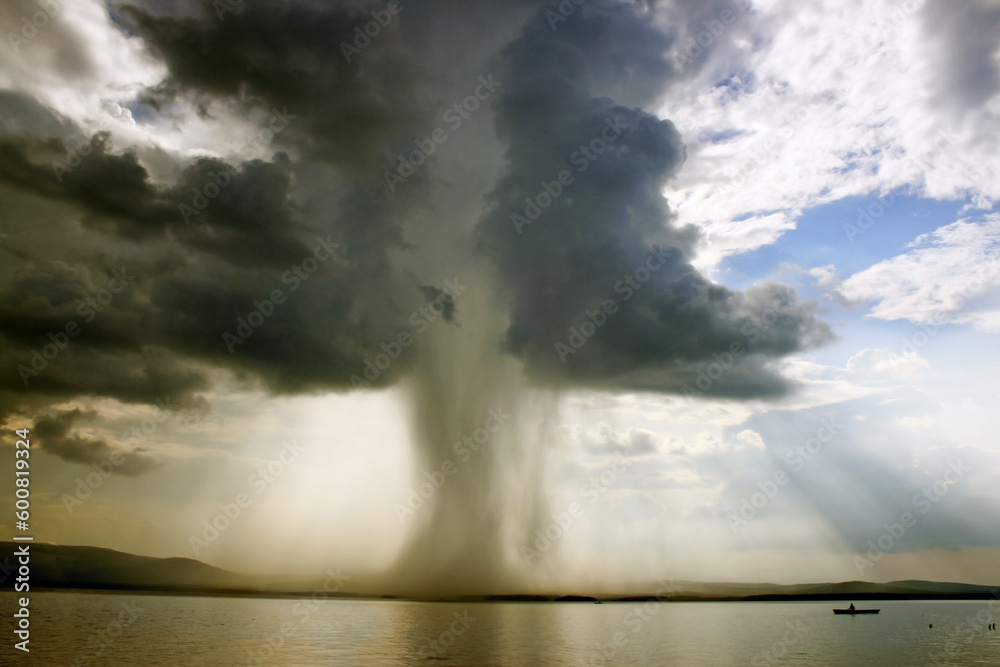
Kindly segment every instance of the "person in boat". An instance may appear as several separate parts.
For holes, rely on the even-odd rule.
[[[852,602],[849,607],[849,610],[853,611],[854,609],[855,611],[855,607]]]

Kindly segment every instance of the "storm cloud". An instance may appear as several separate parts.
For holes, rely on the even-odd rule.
[[[148,472],[163,464],[141,448],[126,450],[113,447],[104,440],[68,435],[75,422],[96,418],[96,413],[73,410],[53,416],[39,419],[32,429],[43,450],[69,462],[87,465],[96,464],[105,464],[114,457],[114,469],[123,475],[134,476]]]
[[[542,382],[673,392],[694,384],[699,368],[718,354],[740,350],[730,370],[712,389],[720,395],[748,397],[781,394],[788,384],[766,367],[769,361],[830,339],[830,331],[790,289],[777,284],[762,284],[739,293],[712,282],[691,266],[700,233],[694,226],[679,224],[661,190],[683,166],[686,154],[681,135],[670,121],[607,97],[624,81],[630,82],[626,96],[648,103],[649,91],[663,90],[679,75],[670,56],[670,40],[650,26],[646,18],[625,5],[598,3],[570,16],[553,31],[542,13],[505,52],[505,90],[499,102],[497,127],[507,146],[507,168],[489,198],[491,207],[478,228],[483,247],[492,259],[511,299],[511,321],[504,348],[526,361],[530,373]],[[761,325],[765,313],[778,319]]]
[[[546,515],[541,465],[555,401],[532,402],[526,390],[590,388],[757,398],[778,397],[794,388],[774,362],[831,338],[829,329],[791,287],[767,281],[738,292],[715,282],[694,267],[700,230],[677,219],[662,190],[684,167],[687,151],[679,130],[654,109],[675,82],[694,75],[706,59],[679,60],[692,31],[727,5],[675,5],[655,16],[658,4],[594,0],[568,11],[564,3],[512,3],[507,7],[442,2],[431,7],[410,6],[387,20],[380,3],[247,2],[221,14],[209,3],[181,8],[162,3],[118,4],[109,19],[163,74],[158,80],[100,105],[133,122],[96,131],[22,90],[0,97],[5,119],[0,144],[0,197],[10,214],[0,270],[0,395],[5,413],[30,416],[45,451],[83,466],[116,450],[110,439],[83,432],[87,420],[100,421],[96,408],[66,408],[111,399],[127,405],[169,400],[199,410],[220,379],[275,394],[304,394],[401,385],[412,400],[418,463],[436,468],[456,438],[478,431],[488,410],[506,406],[521,416],[432,503],[403,559],[397,585],[439,585],[465,590],[510,584],[504,552],[512,534],[541,525]],[[255,128],[248,142],[235,150],[210,136],[234,123]],[[128,475],[148,472],[160,464],[155,452],[126,451]],[[405,156],[412,169],[398,187],[387,187],[386,171],[398,169]],[[707,385],[699,380],[712,362],[726,368]],[[651,439],[634,441],[636,451],[655,451]],[[357,37],[373,20],[378,26],[365,40]],[[461,296],[450,291],[456,282],[470,287]]]

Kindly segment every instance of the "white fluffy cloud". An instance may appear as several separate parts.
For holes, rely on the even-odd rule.
[[[968,324],[985,331],[1000,332],[1000,215],[989,215],[981,223],[963,219],[921,236],[910,244],[908,252],[883,261],[848,278],[840,288],[840,295],[852,301],[876,301],[869,315],[886,320],[906,319],[916,323],[935,324]]]
[[[725,256],[769,244],[790,228],[805,209],[847,197],[892,190],[941,199],[970,198],[975,207],[987,208],[1000,198],[1000,176],[995,159],[1000,123],[1000,98],[988,87],[956,113],[955,106],[942,104],[954,86],[942,74],[941,50],[928,48],[928,43],[961,41],[956,31],[980,14],[991,16],[988,3],[968,3],[968,8],[934,7],[923,1],[830,0],[802,3],[785,0],[762,0],[719,35],[698,76],[671,89],[660,113],[676,122],[688,147],[688,162],[666,194],[684,221],[702,226],[707,236],[700,262],[709,269]],[[966,61],[951,66],[996,70],[995,64],[974,57],[996,46],[997,37],[981,34]],[[969,49],[951,48],[958,59]]]

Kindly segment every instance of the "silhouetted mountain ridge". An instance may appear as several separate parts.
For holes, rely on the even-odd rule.
[[[194,559],[178,557],[160,558],[136,555],[98,547],[57,545],[33,542],[30,546],[30,582],[33,589],[58,588],[138,590],[173,592],[212,592],[263,593],[290,590],[288,581],[278,578],[229,572]],[[3,542],[1,552],[2,565],[17,562],[11,555],[22,543]],[[2,582],[2,589],[13,588],[13,576]],[[302,582],[295,582],[303,584],[290,587],[296,590],[311,590]]]

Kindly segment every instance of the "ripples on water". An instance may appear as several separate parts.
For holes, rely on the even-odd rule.
[[[80,593],[31,594],[31,664],[104,665],[674,665],[1000,665],[1000,631],[986,630],[988,623],[1000,620],[1000,601],[993,604],[992,617],[986,601],[900,601],[858,602],[859,607],[877,606],[883,612],[872,616],[833,616],[831,602],[753,603],[431,603],[392,601],[330,600],[308,604],[302,600]],[[5,593],[5,609],[13,609],[13,595]],[[1,655],[16,654],[9,642]]]

